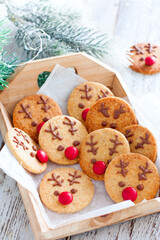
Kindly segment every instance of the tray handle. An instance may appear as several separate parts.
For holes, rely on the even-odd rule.
[[[1,132],[4,142],[6,141],[5,138],[7,131],[11,128],[12,128],[11,118],[10,115],[9,115],[1,101],[0,102],[0,128]]]

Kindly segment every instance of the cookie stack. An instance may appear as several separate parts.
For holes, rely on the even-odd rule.
[[[13,120],[14,128],[7,133],[7,143],[13,153],[22,166],[27,170],[36,174],[43,172],[47,167],[47,163],[48,159],[57,164],[57,168],[48,173],[44,176],[40,185],[40,197],[45,206],[51,210],[60,213],[74,213],[84,208],[91,202],[94,192],[94,186],[90,178],[104,182],[107,191],[110,197],[116,202],[120,202],[124,200],[131,200],[135,203],[139,203],[144,199],[150,199],[156,196],[159,186],[159,176],[158,171],[154,163],[157,156],[157,148],[156,141],[152,133],[146,128],[139,125],[132,107],[124,100],[114,96],[112,92],[105,86],[99,83],[91,82],[86,82],[76,87],[70,95],[68,102],[68,110],[69,116],[63,115],[57,103],[47,96],[41,95],[33,95],[25,98],[20,101],[15,108],[13,115]],[[82,171],[69,167],[59,167],[59,165],[72,165],[79,162]]]

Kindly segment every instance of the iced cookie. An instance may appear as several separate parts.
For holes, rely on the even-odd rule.
[[[126,139],[123,134],[117,131],[112,129],[106,128],[107,129],[103,129],[97,130],[87,135],[81,145],[80,152],[80,158],[79,163],[84,173],[88,175],[90,177],[96,180],[104,180],[104,175],[106,168],[113,158],[123,153],[128,153],[130,152],[130,148],[128,143]]]
[[[39,143],[41,147],[47,154],[50,160],[58,164],[67,165],[71,165],[77,163],[79,160],[79,151],[81,143],[87,134],[88,134],[86,129],[81,122],[72,117],[71,117],[63,115],[62,116],[58,116],[54,117],[48,121],[44,124],[40,131],[39,138]]]
[[[124,154],[117,157],[113,159],[106,170],[104,180],[106,189],[109,195],[113,201],[117,202],[121,202],[124,200],[131,200],[135,203],[138,203],[145,199],[147,200],[151,199],[155,197],[159,188],[159,176],[158,171],[155,165],[151,160],[140,154],[134,153]]]
[[[86,82],[79,85],[75,88],[74,89],[71,94],[68,101],[68,111],[69,115],[74,117],[83,123],[85,119],[87,110],[88,109],[96,102],[100,99],[105,97],[109,97],[113,96],[113,93],[105,86],[99,83],[93,82]]]
[[[19,102],[16,106],[13,113],[13,126],[21,129],[26,132],[29,136],[37,142],[38,138],[37,126],[41,123],[47,121],[54,116],[62,114],[61,110],[57,103],[52,99],[47,96],[41,95],[33,95],[26,97]]]
[[[105,128],[112,128],[117,130],[120,131],[125,127],[129,125],[136,124],[137,124],[137,122],[135,114],[131,106],[125,101],[120,98],[116,97],[107,97],[109,98],[104,98],[95,103],[90,109],[87,115],[85,125],[89,133],[90,132],[91,132],[98,129]]]
[[[41,151],[36,143],[23,131],[17,128],[12,128],[7,132],[6,137],[7,144],[9,148],[20,164],[27,170],[32,173],[38,174],[46,170],[47,166],[47,163],[44,163],[40,162],[36,156],[37,152]]]
[[[131,152],[136,153],[138,153],[144,155],[154,162],[156,161],[157,155],[157,147],[156,140],[151,131],[146,128],[139,125],[130,125],[132,126],[128,126],[123,129],[122,132],[124,134],[128,141],[130,145],[130,148]]]
[[[130,53],[131,51],[130,57],[132,61],[132,65],[130,65],[130,68],[135,71],[144,74],[152,74],[159,73],[160,71],[160,47],[153,45],[149,43],[140,43],[131,47]]]
[[[52,211],[59,213],[72,213],[77,212],[81,210],[87,206],[91,201],[93,197],[94,191],[94,186],[92,182],[89,177],[82,172],[82,171],[71,168],[58,168],[46,174],[42,180],[42,181],[40,185],[40,196],[43,203],[46,207]]]

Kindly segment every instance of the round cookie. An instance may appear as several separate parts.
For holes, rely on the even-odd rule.
[[[134,203],[138,203],[145,199],[147,200],[151,199],[155,197],[159,188],[159,176],[158,171],[155,165],[151,160],[140,154],[132,153],[128,154],[126,154],[120,155],[112,160],[112,161],[109,165],[105,173],[104,182],[105,180],[105,186],[108,193],[112,200],[116,202],[121,202],[124,200],[122,196],[122,193],[124,193],[124,188],[126,192],[127,187],[133,188],[134,191],[137,192],[137,197]]]
[[[41,163],[36,157],[37,150],[39,149],[38,145],[23,131],[17,128],[12,128],[7,132],[6,137],[6,141],[8,146],[13,154],[21,165],[27,170],[32,173],[38,174],[41,173],[46,170],[47,166],[47,163]]]
[[[130,105],[127,102],[120,98],[116,97],[107,97],[109,98],[105,98],[101,99],[92,106],[89,111],[87,115],[85,125],[89,133],[90,132],[91,132],[98,129],[105,128],[112,128],[117,130],[120,131],[125,127],[129,125],[136,124],[137,124],[137,122],[136,117],[134,111]]]
[[[128,141],[130,145],[130,148],[131,152],[141,154],[147,157],[152,161],[155,162],[157,157],[157,145],[156,140],[151,131],[146,128],[139,125],[132,125],[124,128],[121,132],[124,134]]]
[[[96,130],[85,137],[85,138],[81,145],[80,152],[80,156],[79,163],[84,173],[88,175],[90,177],[96,180],[104,180],[104,173],[105,169],[114,157],[121,154],[130,152],[130,148],[128,143],[126,139],[123,134],[113,129],[107,128],[104,129]],[[103,168],[103,163],[105,163],[104,167],[102,170],[101,174],[97,173],[96,168],[98,171],[100,167],[101,169],[101,165],[96,167],[97,162],[99,164],[101,163]]]
[[[39,123],[48,121],[48,120],[54,116],[61,115],[62,115],[61,109],[55,101],[47,96],[43,95],[33,95],[26,97],[19,102],[16,106],[13,113],[13,126],[21,129],[26,132],[29,136],[37,142],[38,138],[37,127]]]
[[[160,47],[153,45],[149,43],[140,43],[133,46],[132,45],[130,52],[133,54],[130,54],[130,57],[132,61],[132,65],[130,65],[130,68],[135,71],[144,74],[152,74],[159,73],[160,71]],[[147,65],[145,61],[145,58],[149,56],[153,56],[155,61],[156,62],[152,65]]]
[[[74,213],[79,211],[86,207],[91,201],[93,197],[94,191],[94,186],[90,178],[81,171],[73,168],[58,168],[46,174],[43,178],[40,185],[40,196],[43,203],[46,207],[52,211],[59,213]],[[60,204],[59,197],[63,192],[69,192],[73,198],[73,201],[69,204],[65,205],[61,203]]]
[[[81,143],[87,134],[88,134],[86,129],[81,122],[74,118],[69,116],[61,115],[63,116],[58,116],[54,117],[45,123],[41,129],[39,135],[39,143],[41,147],[47,154],[50,160],[58,164],[67,165],[71,165],[77,163],[79,160],[79,156],[72,160],[69,159],[65,156],[66,150],[73,146],[74,148],[75,149],[79,151]]]
[[[113,96],[113,94],[107,87],[102,84],[95,82],[86,82],[79,85],[75,88],[74,89],[71,94],[68,101],[68,111],[69,115],[74,117],[80,121],[84,124],[84,120],[82,118],[82,112],[86,109],[90,108],[92,105],[100,99],[105,97],[109,97]]]

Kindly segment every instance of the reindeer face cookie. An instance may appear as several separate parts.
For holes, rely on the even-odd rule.
[[[148,200],[155,197],[159,188],[159,176],[157,168],[151,160],[140,154],[131,153],[129,154],[124,154],[117,157],[112,160],[107,169],[105,173],[104,182],[105,180],[105,186],[108,193],[112,200],[116,202],[121,202],[124,200],[131,200],[135,203],[139,203],[144,199]]]
[[[133,61],[131,66],[130,64],[130,68],[135,71],[140,73],[147,74],[152,74],[159,73],[160,71],[160,47],[153,45],[149,43],[140,43],[133,46],[132,45],[130,52],[133,54],[130,54],[130,57]]]
[[[41,147],[47,154],[50,160],[58,164],[67,165],[71,165],[77,163],[79,160],[79,156],[78,152],[80,148],[81,143],[87,134],[88,134],[85,128],[82,124],[82,123],[75,119],[75,118],[63,115],[61,116],[53,117],[53,118],[46,122],[43,126],[40,131],[39,138],[39,143]]]
[[[59,106],[58,105],[55,101],[47,96],[41,95],[33,95],[26,97],[19,102],[16,106],[13,113],[13,126],[21,129],[26,132],[29,136],[37,142],[38,138],[37,128],[38,124],[42,123],[47,121],[54,116],[61,115],[62,113]]]
[[[47,208],[58,213],[73,213],[81,210],[87,206],[91,201],[93,197],[94,191],[94,186],[92,182],[89,177],[85,175],[82,171],[71,168],[58,168],[46,174],[42,180],[41,184],[40,185],[40,196],[42,201]]]
[[[125,127],[129,125],[136,124],[137,122],[135,114],[131,106],[125,101],[117,97],[109,97],[100,100],[91,107],[87,115],[85,125],[89,133],[90,132],[91,132],[98,129],[105,128],[112,128],[117,130],[120,131]]]
[[[105,129],[97,130],[93,132],[86,136],[86,137],[81,145],[80,152],[80,158],[79,162],[82,169],[84,173],[88,175],[90,177],[96,180],[104,180],[104,175],[106,168],[113,158],[123,153],[128,153],[130,152],[130,148],[128,143],[122,133],[112,129],[107,128]]]
[[[139,125],[130,125],[132,126],[128,126],[123,129],[122,132],[124,134],[128,141],[130,145],[131,152],[136,153],[138,153],[144,155],[154,162],[156,162],[155,161],[157,157],[157,147],[156,140],[152,133],[146,128]]]
[[[13,154],[21,165],[27,170],[32,173],[38,174],[46,170],[47,166],[47,164],[46,163],[42,163],[37,159],[36,155],[39,148],[37,144],[23,131],[17,128],[11,128],[7,133],[6,138],[7,144]]]
[[[112,92],[105,86],[99,83],[93,82],[86,82],[81,84],[75,88],[74,89],[71,94],[68,101],[68,111],[69,115],[74,117],[80,121],[84,124],[84,122],[86,115],[88,109],[96,102],[100,99],[105,97],[109,97],[113,96]]]

